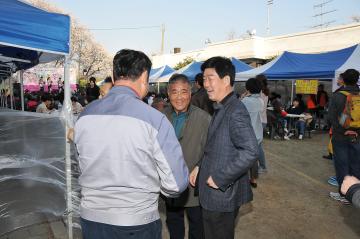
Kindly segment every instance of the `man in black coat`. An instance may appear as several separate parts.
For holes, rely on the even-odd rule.
[[[235,220],[240,206],[252,200],[252,192],[250,186],[248,173],[249,169],[254,163],[258,157],[258,145],[253,128],[252,128],[249,114],[242,102],[238,100],[233,91],[233,87],[235,76],[235,68],[229,59],[221,57],[213,57],[204,62],[201,68],[204,75],[204,86],[208,94],[210,99],[216,102],[214,107],[215,111],[209,128],[207,142],[205,147],[203,159],[198,163],[199,167],[195,167],[190,176],[190,183],[195,185],[195,179],[199,171],[198,183],[200,203],[203,209],[203,221],[205,238],[208,239],[234,238],[234,234]]]

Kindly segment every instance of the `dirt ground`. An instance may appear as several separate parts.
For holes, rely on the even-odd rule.
[[[360,211],[351,206],[345,206],[329,197],[329,192],[338,190],[334,187],[327,184],[328,177],[334,174],[333,162],[322,158],[327,152],[328,135],[324,134],[316,134],[310,139],[306,138],[302,141],[297,140],[285,141],[265,141],[265,153],[269,168],[269,172],[260,176],[258,188],[254,190],[254,201],[241,209],[241,214],[236,227],[236,238],[257,239],[266,238],[283,239],[298,239],[302,238],[331,239],[342,238],[351,239],[360,238]]]
[[[259,175],[258,186],[254,191],[254,201],[241,208],[236,227],[236,238],[247,239],[300,239],[304,238],[311,239],[351,239],[360,238],[360,211],[351,206],[345,206],[328,197],[329,191],[336,191],[336,188],[327,184],[328,177],[334,174],[332,161],[323,159],[322,155],[326,154],[326,148],[329,137],[325,134],[313,134],[311,139],[283,141],[266,140],[264,144],[269,173]],[[26,228],[1,237],[0,239],[34,238],[66,238],[66,232],[62,223],[53,223],[34,226],[30,228]],[[164,212],[162,202],[160,207],[163,223],[163,238],[169,238],[164,221]]]
[[[265,140],[264,146],[268,168],[268,173],[260,175],[257,188],[253,190],[254,194],[254,201],[242,207],[240,211],[240,215],[237,219],[236,234],[236,239],[333,239],[351,239],[360,238],[360,211],[351,206],[345,206],[329,197],[329,192],[338,190],[335,187],[327,184],[328,177],[334,175],[333,162],[322,158],[327,152],[328,134],[313,134],[311,139],[307,138],[301,141],[296,139],[288,141]],[[165,231],[162,238],[169,238]]]

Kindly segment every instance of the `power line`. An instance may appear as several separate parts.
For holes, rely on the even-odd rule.
[[[158,25],[156,26],[148,26],[132,27],[123,27],[107,28],[91,28],[87,30],[98,31],[108,31],[125,30],[133,30],[148,29],[152,29],[156,28],[158,29],[163,27]]]

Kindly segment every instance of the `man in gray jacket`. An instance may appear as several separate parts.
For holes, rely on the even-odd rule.
[[[160,192],[167,197],[175,197],[179,195],[187,188],[189,176],[180,145],[171,124],[163,114],[146,104],[142,100],[148,92],[148,76],[151,66],[151,61],[144,53],[131,50],[121,50],[114,57],[113,64],[114,86],[104,98],[94,101],[85,108],[75,125],[74,141],[77,147],[81,172],[79,179],[82,194],[80,211],[82,231],[84,239],[110,239],[114,238],[121,239],[135,238],[140,239],[161,239],[161,223],[158,210],[158,200]]]
[[[243,204],[252,200],[252,192],[250,187],[248,171],[258,157],[258,145],[248,112],[242,102],[238,100],[233,91],[233,87],[235,76],[235,68],[229,59],[221,57],[213,57],[204,62],[201,68],[204,75],[204,86],[208,93],[210,100],[216,101],[215,110],[209,129],[203,158],[200,164],[199,162],[200,170],[197,166],[192,172],[190,176],[190,182],[199,171],[199,193],[200,203],[202,208],[205,239],[227,239],[234,238],[235,219],[238,213],[239,207]]]
[[[191,84],[186,75],[176,74],[169,79],[168,92],[171,106],[165,109],[164,113],[172,124],[175,130],[178,139],[181,145],[185,160],[187,165],[190,170],[194,168],[203,155],[209,125],[211,117],[207,112],[195,106],[190,104],[191,96]],[[201,211],[199,204],[198,196],[195,193],[194,187],[189,185],[187,190],[178,198],[166,199],[166,221],[169,231],[171,239],[183,239],[185,235],[184,216],[184,211],[186,211],[189,223],[189,239],[199,239],[203,238],[203,231]]]

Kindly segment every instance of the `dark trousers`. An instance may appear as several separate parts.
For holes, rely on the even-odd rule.
[[[204,234],[206,239],[233,239],[235,235],[235,220],[237,216],[239,209],[234,210],[236,211],[230,212],[219,212],[211,211],[204,209],[202,209],[203,222],[204,228]]]
[[[189,239],[202,239],[204,238],[203,234],[202,217],[201,207],[172,207],[168,205],[166,207],[166,222],[170,235],[170,239],[184,239],[185,235],[184,212],[185,210],[186,212],[189,223]]]
[[[334,160],[337,180],[340,188],[346,174],[347,175],[356,176],[354,177],[360,178],[360,143],[353,143],[349,141],[332,139]]]
[[[257,179],[259,175],[258,171],[259,167],[258,164],[258,160],[256,160],[253,165],[250,169],[250,178],[253,179]]]
[[[160,219],[151,223],[143,225],[133,226],[118,226],[100,223],[87,220],[81,218],[81,223],[83,238],[86,239],[162,239],[162,225]]]

